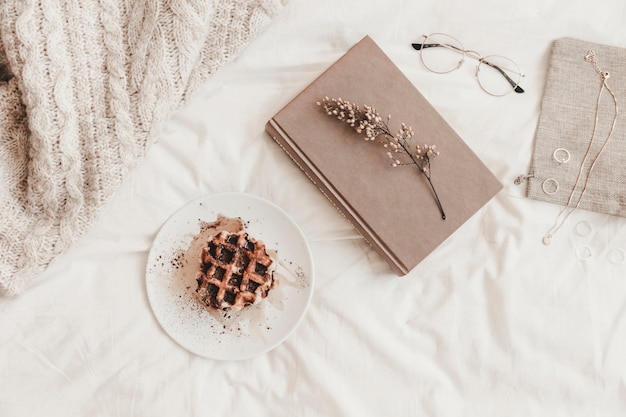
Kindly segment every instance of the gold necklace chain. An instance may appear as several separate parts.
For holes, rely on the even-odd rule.
[[[595,118],[591,138],[581,164],[576,181],[570,194],[566,205],[558,214],[554,224],[544,236],[542,241],[546,245],[550,244],[554,235],[563,225],[569,216],[579,207],[588,187],[589,180],[596,164],[606,147],[614,132],[619,112],[617,99],[614,93],[607,83],[609,76],[609,71],[604,71],[598,66],[595,52],[590,50],[585,57],[585,61],[590,62],[593,66],[596,72],[600,75],[601,85],[596,101]],[[609,93],[613,99],[614,109],[614,116],[610,130],[602,146],[592,161],[578,197],[573,207],[572,204],[575,195],[584,172],[584,168],[588,158],[594,141],[599,120],[600,106],[602,95],[605,88]]]

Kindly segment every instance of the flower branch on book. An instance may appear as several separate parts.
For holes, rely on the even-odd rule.
[[[325,97],[316,104],[322,106],[326,113],[348,124],[359,134],[365,133],[365,140],[373,141],[378,139],[382,144],[393,167],[412,165],[417,167],[426,179],[431,189],[442,217],[445,221],[446,215],[431,179],[431,160],[440,154],[435,145],[416,145],[412,151],[409,141],[414,133],[411,127],[403,123],[394,135],[389,128],[390,114],[385,121],[373,106],[364,105],[362,109],[354,103],[338,98]]]

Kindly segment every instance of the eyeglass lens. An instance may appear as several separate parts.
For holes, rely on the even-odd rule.
[[[422,62],[426,68],[433,72],[441,74],[448,73],[457,69],[463,64],[465,57],[469,57],[478,60],[476,75],[479,84],[484,91],[495,96],[505,95],[515,90],[519,92],[524,92],[518,85],[521,77],[521,73],[517,65],[510,59],[500,56],[493,56],[483,57],[472,51],[466,51],[463,45],[455,38],[449,35],[436,33],[425,37],[421,45],[420,54]]]
[[[437,73],[447,73],[456,69],[463,63],[465,51],[463,45],[456,39],[448,35],[435,33],[425,38],[422,44],[421,51],[421,59],[425,67],[431,71]]]
[[[476,75],[479,83],[485,91],[493,95],[500,96],[508,94],[518,85],[521,75],[519,69],[515,63],[506,57],[498,56],[489,56],[480,60]]]

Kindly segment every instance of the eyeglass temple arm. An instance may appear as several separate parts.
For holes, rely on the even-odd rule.
[[[490,66],[498,71],[511,85],[516,93],[522,93],[525,91],[521,87],[504,72],[501,68],[496,65],[489,62],[481,58],[480,61]],[[426,44],[416,43],[412,43],[412,47],[417,50],[421,50],[422,48],[439,47],[445,47],[449,48],[454,49],[460,52],[466,52],[452,45],[443,45],[438,43]]]
[[[424,48],[437,47],[444,47],[457,50],[458,51],[462,53],[467,52],[453,45],[436,43],[427,44],[417,43],[412,43],[413,48],[417,50],[421,50],[423,46]]]

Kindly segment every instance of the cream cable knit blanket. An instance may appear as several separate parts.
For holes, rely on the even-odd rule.
[[[179,108],[199,84],[235,55],[286,4],[286,0],[4,0],[0,10],[0,199],[0,295],[17,295],[26,290],[34,277],[86,232],[107,200],[120,184],[124,176],[145,154],[163,121]]]

